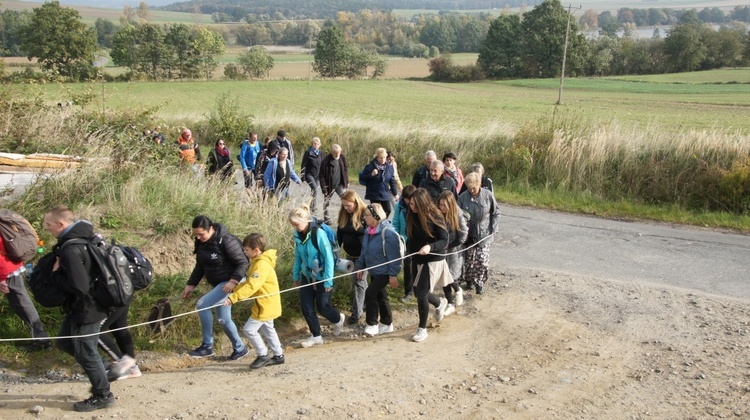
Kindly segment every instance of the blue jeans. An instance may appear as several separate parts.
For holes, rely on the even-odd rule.
[[[340,312],[333,308],[331,304],[331,291],[326,292],[322,283],[311,286],[304,287],[300,289],[300,304],[302,313],[307,323],[312,335],[316,337],[321,336],[321,330],[319,321],[314,309],[317,307],[318,312],[330,322],[334,324],[340,322],[341,316]],[[311,283],[310,280],[302,276],[301,283],[303,285]]]
[[[236,326],[231,317],[231,306],[219,306],[214,309],[218,322],[230,340],[234,351],[239,351],[244,350],[245,346],[241,339]],[[196,304],[196,309],[202,309],[210,307],[225,301],[229,294],[224,292],[221,288],[228,282],[222,282],[200,298]],[[203,339],[203,344],[212,346],[214,341],[213,336],[213,313],[209,310],[203,310],[198,313],[201,323]]]
[[[110,386],[105,371],[102,360],[98,352],[98,334],[90,337],[57,340],[56,345],[59,349],[69,354],[73,355],[77,363],[81,366],[88,378],[92,386],[92,394],[96,396],[107,396],[110,392]],[[58,336],[73,336],[93,334],[100,331],[100,322],[85,324],[80,324],[70,319],[69,315],[63,319]]]

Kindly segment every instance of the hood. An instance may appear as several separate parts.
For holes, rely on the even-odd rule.
[[[258,256],[254,258],[252,262],[254,263],[257,261],[262,261],[262,260],[266,261],[271,264],[271,266],[275,268],[277,259],[277,250],[273,249],[268,249]]]
[[[63,242],[69,239],[78,238],[88,239],[92,237],[94,233],[93,229],[93,225],[89,221],[85,220],[78,220],[69,226],[59,239],[60,242]]]

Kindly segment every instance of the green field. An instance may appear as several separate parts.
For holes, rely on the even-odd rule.
[[[333,117],[429,127],[451,125],[478,127],[510,124],[517,127],[550,115],[558,109],[596,123],[617,123],[632,127],[655,126],[671,131],[690,129],[726,129],[750,133],[750,84],[743,82],[750,77],[750,68],[699,73],[654,76],[654,80],[635,82],[624,78],[566,79],[562,107],[554,106],[558,96],[559,80],[551,79],[454,84],[399,80],[332,81],[217,81],[113,83],[102,86],[108,107],[118,109],[141,103],[153,103],[153,98],[158,98],[162,107],[157,116],[169,120],[204,117],[214,106],[216,98],[225,93],[236,95],[240,104],[255,116],[271,116],[280,114],[303,117],[322,115]],[[50,101],[64,101],[68,95],[66,89],[82,89],[84,85],[47,85],[30,89],[41,89]],[[697,77],[704,83],[684,83]],[[711,84],[730,81],[742,82],[737,84]]]
[[[171,23],[200,24],[212,24],[213,22],[210,15],[204,14],[195,14],[174,12],[157,10],[150,10],[148,21],[152,23]],[[66,5],[61,5],[64,7],[73,8],[79,11],[83,20],[86,24],[93,25],[97,18],[107,19],[119,24],[119,19],[122,13],[122,9],[106,8]],[[4,9],[15,10],[30,10],[41,6],[41,1],[36,3],[21,1],[4,1],[0,3],[0,10]],[[133,2],[133,6],[137,8],[138,2]]]

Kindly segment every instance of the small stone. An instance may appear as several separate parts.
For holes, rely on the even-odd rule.
[[[421,405],[426,405],[427,401],[426,403],[426,399],[420,399],[420,401],[419,401]]]
[[[501,382],[509,382],[510,380],[510,378],[506,376],[502,376],[499,378]]]
[[[28,410],[29,413],[37,415],[43,412],[44,411],[44,407],[37,405],[32,407]]]
[[[300,415],[302,415],[306,414],[307,410],[303,408],[299,408],[301,409],[298,409],[296,413]]]
[[[476,386],[472,386],[471,388],[470,386],[470,391],[475,393],[476,392],[478,388]]]
[[[533,388],[529,388],[531,389],[528,389],[528,393],[533,394],[537,394],[537,393]]]

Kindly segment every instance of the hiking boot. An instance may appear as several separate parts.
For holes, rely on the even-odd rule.
[[[75,411],[82,412],[88,412],[113,406],[115,404],[115,400],[114,396],[111,392],[106,396],[98,396],[94,395],[85,400],[78,402],[74,403],[73,407]]]
[[[421,342],[425,340],[428,336],[428,332],[427,334],[426,328],[418,328],[417,332],[416,333],[412,338],[413,341],[417,342]]]
[[[455,305],[458,306],[462,306],[464,301],[463,290],[460,286],[458,289],[459,290],[455,292]]]
[[[378,332],[379,334],[383,334],[390,333],[394,331],[394,328],[392,323],[388,325],[387,325],[380,323],[378,326]]]
[[[345,315],[342,313],[340,313],[340,320],[339,322],[334,324],[333,333],[334,336],[340,336],[343,331],[344,324],[346,319]]]
[[[448,304],[444,312],[444,316],[447,316],[455,312],[455,305],[453,304]]]
[[[188,353],[191,357],[196,358],[202,358],[214,356],[213,346],[211,345],[202,344],[202,345]]]
[[[406,303],[410,301],[413,295],[411,293],[407,293],[407,294],[398,300],[401,301],[399,302]]]
[[[110,382],[117,380],[121,377],[126,376],[122,379],[127,379],[128,372],[132,367],[136,365],[136,361],[131,357],[125,354],[121,359],[111,364],[108,370],[107,377]]]
[[[244,347],[242,350],[238,351],[236,350],[230,355],[229,360],[235,361],[243,358],[249,354],[249,351],[247,347]]]
[[[272,357],[267,354],[263,356],[258,356],[250,365],[250,369],[258,369],[263,367],[267,365],[271,359],[271,358]]]
[[[484,289],[483,285],[475,284],[475,290],[476,294],[482,294],[484,293]]]
[[[23,349],[29,352],[41,351],[49,349],[52,345],[52,342],[49,340],[34,340],[33,342],[23,347]]]
[[[269,366],[279,364],[284,364],[285,360],[283,353],[282,355],[273,356],[270,360],[266,365],[267,366]]]
[[[379,329],[378,325],[367,325],[364,330],[364,335],[374,336],[378,334],[379,334]]]
[[[355,325],[359,323],[359,317],[353,314],[348,318],[347,319],[347,324],[350,325]]]
[[[444,298],[440,298],[440,304],[436,309],[435,313],[435,317],[438,322],[442,321],[445,315],[445,311],[448,305],[448,301]]]
[[[324,344],[324,339],[323,341],[322,336],[310,336],[309,338],[301,343],[302,348],[307,348],[312,347],[316,345],[320,345]]]

